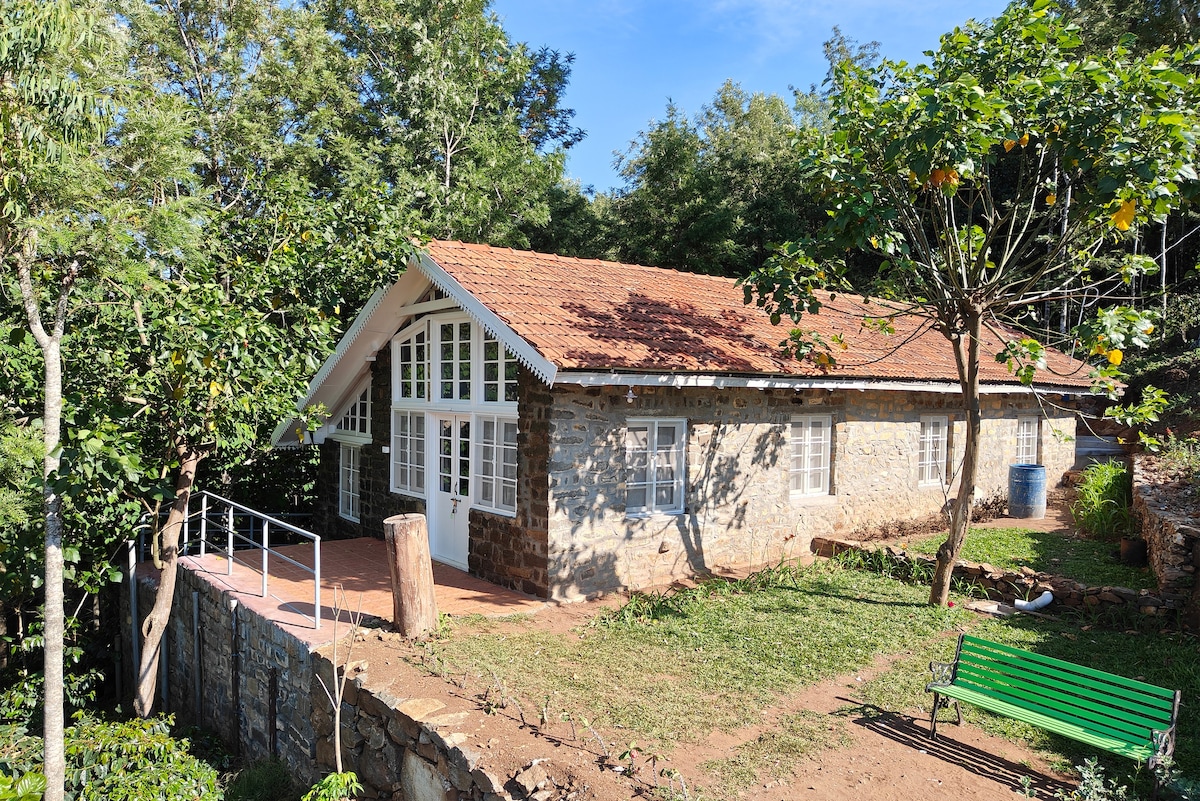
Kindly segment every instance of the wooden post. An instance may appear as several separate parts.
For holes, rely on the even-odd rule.
[[[394,622],[398,631],[405,637],[414,638],[436,629],[438,617],[426,519],[422,514],[404,514],[387,518],[384,522],[391,576],[394,607]]]

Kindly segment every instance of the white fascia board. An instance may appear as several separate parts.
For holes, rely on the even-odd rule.
[[[408,313],[407,308],[425,291],[429,283],[426,276],[410,269],[390,286],[377,289],[364,305],[331,354],[310,382],[306,396],[296,404],[300,413],[314,404],[321,403],[336,412],[335,406],[343,401],[349,388],[360,385],[376,352],[389,343],[400,322]],[[301,444],[319,444],[325,440],[323,430],[305,436],[305,442],[299,443],[293,435],[299,415],[284,421],[273,431],[272,444],[285,447]]]
[[[558,370],[557,366],[540,354],[528,341],[521,337],[500,318],[460,284],[428,255],[423,253],[417,262],[418,269],[438,288],[456,301],[462,310],[505,346],[514,356],[550,387],[555,383]]]
[[[756,377],[682,373],[653,374],[641,373],[615,373],[564,371],[558,374],[556,383],[586,386],[700,387],[723,389],[722,388],[850,390],[878,390],[959,394],[960,388],[957,382],[834,379],[826,378],[795,378],[775,376]],[[980,394],[1016,394],[1028,392],[1047,394],[1090,395],[1090,389],[1070,386],[1026,386],[1018,384],[981,384]]]

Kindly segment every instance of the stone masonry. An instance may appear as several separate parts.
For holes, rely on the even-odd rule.
[[[565,599],[585,597],[616,589],[660,586],[682,576],[706,573],[720,567],[756,568],[808,552],[813,535],[842,532],[883,522],[924,517],[942,510],[949,495],[939,487],[918,487],[916,478],[921,414],[944,414],[951,420],[950,446],[955,464],[961,459],[965,426],[956,395],[886,391],[811,391],[687,388],[639,388],[634,403],[627,403],[624,387],[580,389],[564,386],[553,389],[549,471],[549,541],[551,595]],[[628,418],[681,418],[687,420],[687,492],[685,514],[633,518],[625,516],[624,439]],[[1039,413],[1033,398],[1026,394],[983,396],[984,422],[977,497],[982,501],[1007,495],[1008,465],[1015,461],[1017,415]],[[793,415],[830,414],[833,421],[831,494],[793,499],[790,494],[788,436]],[[1056,438],[1054,430],[1074,436],[1074,418],[1062,413],[1043,422],[1039,449],[1051,485],[1073,464],[1073,443]]]
[[[753,568],[805,553],[812,536],[836,534],[884,522],[925,517],[941,510],[950,495],[940,487],[917,487],[920,418],[924,414],[946,415],[951,422],[949,444],[955,465],[961,458],[966,427],[956,394],[885,391],[636,388],[634,403],[626,402],[627,387],[585,388],[562,383],[550,389],[522,368],[519,384],[517,508],[515,518],[474,509],[470,512],[468,566],[471,573],[494,583],[542,597],[577,599],[620,589],[646,588],[721,568]],[[382,520],[397,513],[425,512],[423,501],[391,492],[389,456],[391,377],[390,348],[383,348],[372,365],[371,404],[372,442],[361,450],[361,521],[356,525],[337,516],[338,443],[322,445],[318,510],[313,529],[324,537],[382,536]],[[639,518],[625,516],[625,433],[628,419],[652,417],[686,420],[686,513]],[[977,496],[980,502],[1007,498],[1008,465],[1015,460],[1018,415],[1042,415],[1039,452],[1051,486],[1073,465],[1074,418],[1065,412],[1040,410],[1030,392],[983,396],[983,438]],[[833,422],[831,494],[792,499],[789,487],[789,426],[793,415],[829,414]]]

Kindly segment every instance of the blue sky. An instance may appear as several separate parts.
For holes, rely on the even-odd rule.
[[[858,42],[879,41],[883,55],[894,60],[923,61],[922,51],[936,48],[939,36],[969,18],[984,19],[997,15],[1007,4],[994,0],[963,3],[950,0],[588,0],[494,0],[493,7],[511,38],[577,55],[564,105],[576,110],[575,123],[587,131],[587,138],[571,150],[566,173],[601,192],[622,183],[612,166],[614,150],[623,152],[652,119],[662,119],[669,98],[692,118],[727,79],[734,79],[747,91],[775,93],[790,99],[789,84],[804,88],[823,80],[827,69],[821,47],[835,25]]]

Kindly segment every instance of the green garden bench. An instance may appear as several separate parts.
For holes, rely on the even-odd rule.
[[[930,662],[933,679],[925,689],[935,694],[930,723],[930,737],[935,739],[938,710],[953,701],[960,725],[963,719],[958,702],[963,701],[1105,750],[1146,763],[1152,770],[1174,751],[1176,722],[1181,699],[1180,692],[962,634],[953,663]]]

